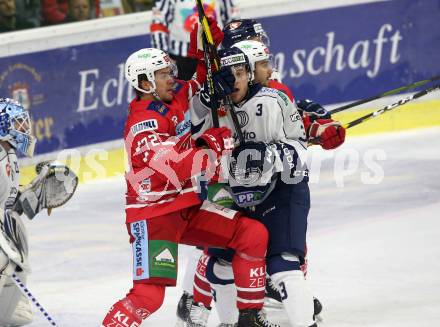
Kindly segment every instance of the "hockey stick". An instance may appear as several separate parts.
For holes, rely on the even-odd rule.
[[[356,106],[367,103],[372,101],[383,97],[392,95],[411,89],[415,88],[440,79],[440,76],[436,76],[429,79],[427,79],[415,82],[411,84],[393,89],[373,96],[353,102],[334,109],[329,111],[332,114],[334,114]]]
[[[214,86],[213,82],[211,62],[210,58],[210,54],[216,50],[211,47],[215,46],[209,29],[209,25],[206,17],[204,12],[203,5],[201,0],[196,0],[199,17],[199,21],[203,31],[203,48],[205,61],[207,72],[207,77],[210,97],[213,98],[214,94]],[[218,108],[214,102],[215,101],[210,101],[212,118],[214,127],[219,127]],[[214,62],[216,70],[220,69],[218,61],[214,59]]]
[[[205,59],[207,66],[208,73],[207,71],[208,80],[210,91],[210,95],[213,96],[214,94],[214,87],[213,83],[210,59],[212,56],[216,70],[220,69],[220,61],[209,26],[208,22],[203,6],[203,0],[196,0],[200,23],[203,30],[204,37],[203,38],[203,46],[205,54]],[[240,143],[244,143],[245,141],[243,134],[241,130],[239,122],[231,100],[229,96],[225,99],[227,106],[228,104],[230,114]],[[219,126],[217,108],[214,108],[215,104],[211,100],[211,108],[214,128]]]
[[[14,272],[11,277],[17,286],[24,295],[34,304],[49,322],[52,326],[58,326],[54,320],[50,315],[44,308],[37,300],[28,289],[20,279]]]
[[[378,117],[378,116],[394,109],[411,101],[426,95],[440,88],[440,84],[439,84],[416,93],[400,100],[383,108],[363,116],[346,124],[342,126],[347,129],[353,127],[366,121],[372,118]]]

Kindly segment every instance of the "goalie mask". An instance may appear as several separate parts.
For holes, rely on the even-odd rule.
[[[247,40],[256,40],[261,42],[267,46],[271,45],[270,44],[269,39],[261,24],[253,19],[235,19],[230,22],[223,28],[224,38],[222,44],[224,48],[230,48],[236,43],[240,41]]]
[[[161,50],[153,48],[145,48],[135,52],[128,57],[125,64],[125,76],[129,83],[137,90],[143,93],[149,94],[149,93],[153,94],[156,98],[160,99],[160,98],[156,91],[155,72],[161,69],[171,67],[174,79],[177,75],[177,67],[173,64],[169,55]],[[151,82],[152,86],[148,91],[140,87],[141,80],[146,80]]]
[[[36,141],[35,137],[31,133],[31,122],[29,114],[20,103],[12,99],[6,98],[0,98],[0,140],[7,142],[21,154],[30,157],[33,155]]]

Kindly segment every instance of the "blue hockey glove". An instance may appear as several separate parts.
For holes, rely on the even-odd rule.
[[[213,74],[213,79],[215,92],[216,96],[218,99],[222,99],[227,96],[231,94],[234,90],[235,78],[232,72],[231,67],[227,66],[225,67],[221,67],[221,69]]]
[[[302,116],[309,116],[311,121],[313,121],[316,119],[330,119],[331,117],[331,113],[324,108],[319,104],[316,102],[306,99],[304,100],[300,100],[296,101],[297,106],[300,110],[301,117]]]

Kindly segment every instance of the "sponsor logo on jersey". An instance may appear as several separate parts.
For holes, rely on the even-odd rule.
[[[224,66],[230,66],[240,64],[245,64],[246,62],[245,55],[243,54],[237,54],[229,56],[222,58],[221,59],[221,65]]]
[[[277,91],[277,92],[279,96],[284,102],[284,103],[287,107],[290,101],[284,92],[280,91]]]
[[[264,267],[252,268],[250,270],[250,277],[253,278],[258,277],[265,276],[266,272],[265,271],[265,267],[263,266]]]
[[[136,311],[135,311],[137,315],[141,317],[143,319],[145,319],[151,315],[151,312],[148,310],[144,308],[138,308],[140,309],[136,309]]]
[[[298,112],[295,113],[291,115],[290,116],[291,121],[294,122],[298,121],[302,119]]]
[[[134,257],[133,264],[133,279],[136,280],[146,279],[149,278],[148,248],[147,231],[147,226],[145,221],[139,221],[131,224],[130,227],[132,236],[136,239],[134,241],[132,244]]]
[[[147,179],[142,180],[139,186],[138,193],[139,196],[143,198],[147,196],[150,191],[151,193],[151,179],[149,178],[145,178]]]
[[[148,119],[150,120],[145,120],[140,122],[136,124],[131,127],[131,132],[133,136],[135,136],[140,133],[142,132],[155,130],[158,128],[158,124],[156,119]]]
[[[241,205],[239,206],[249,203],[251,203],[260,199],[261,198],[261,194],[257,192],[243,192],[235,195],[236,200],[238,205]]]
[[[185,116],[184,120],[177,124],[176,129],[176,135],[177,137],[181,137],[187,133],[190,132],[191,124],[190,117],[190,113],[188,110],[185,114]]]
[[[153,277],[177,279],[177,244],[173,242],[162,240],[150,240],[149,244],[150,248],[150,264],[151,262],[150,271],[150,276]]]
[[[256,134],[253,132],[249,132],[245,130],[243,130],[242,133],[246,141],[247,140],[251,140],[256,139]],[[234,137],[233,135],[235,141],[239,140],[238,139],[238,134],[236,133],[234,133]]]
[[[164,116],[168,113],[169,109],[160,101],[153,101],[148,105],[147,109],[155,111],[161,115]]]
[[[154,258],[156,265],[170,265],[170,263],[173,267],[175,264],[175,260],[171,252],[168,248],[165,248],[164,250],[155,257]]]
[[[249,122],[249,115],[244,111],[237,111],[236,113],[239,123],[240,128],[242,128],[246,126]]]
[[[260,91],[260,92],[264,94],[277,95],[279,92],[279,90],[273,88],[267,87],[262,87]]]

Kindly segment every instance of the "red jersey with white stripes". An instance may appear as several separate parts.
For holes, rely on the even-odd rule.
[[[125,145],[129,164],[129,170],[126,174],[127,191],[126,196],[126,222],[132,222],[162,215],[201,203],[196,191],[194,180],[200,173],[202,167],[193,167],[193,161],[197,151],[193,146],[191,135],[191,128],[189,108],[189,99],[197,91],[199,83],[192,81],[176,81],[173,99],[171,103],[165,103],[159,100],[155,101],[134,99],[130,104],[124,132]]]

